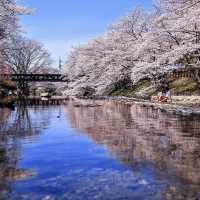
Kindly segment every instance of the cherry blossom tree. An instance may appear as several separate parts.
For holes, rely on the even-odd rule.
[[[2,40],[8,40],[20,32],[21,28],[20,23],[19,25],[19,20],[18,16],[23,14],[27,14],[31,12],[27,9],[23,7],[18,6],[14,0],[0,0],[0,42],[2,42]]]
[[[22,29],[19,22],[19,15],[27,14],[31,13],[29,12],[31,11],[23,7],[18,6],[14,0],[0,0],[0,61],[1,65],[4,65],[3,61],[2,52],[6,50],[7,51],[10,47],[9,43],[11,42],[13,38],[19,35],[22,30]]]
[[[65,72],[69,74],[73,79],[69,85],[69,93],[77,93],[82,86],[90,86],[96,89],[97,94],[102,94],[110,89],[114,85],[125,80],[131,79],[132,85],[136,85],[141,81],[145,79],[151,80],[154,84],[154,80],[177,68],[181,68],[194,67],[199,68],[200,54],[200,1],[196,0],[156,0],[154,4],[155,9],[151,12],[147,12],[140,7],[136,8],[126,16],[122,18],[116,23],[110,26],[108,30],[104,35],[92,40],[87,44],[74,48],[66,62],[65,68]]]

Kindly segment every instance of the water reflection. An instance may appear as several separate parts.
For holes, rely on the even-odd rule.
[[[11,110],[5,108],[0,110],[1,111],[0,120],[0,137],[5,137],[9,139],[14,138],[26,137],[28,138],[39,135],[42,130],[48,127],[48,126],[50,122],[50,115],[49,117],[50,112],[42,112],[44,109],[40,107],[28,107],[21,105],[15,108],[17,109],[14,111],[9,111]]]
[[[43,130],[49,126],[50,120],[48,113],[44,114],[41,113],[41,109],[38,107],[33,107],[28,109],[27,107],[21,105],[14,110],[16,111],[12,111],[6,108],[0,109],[0,199],[9,199],[9,195],[11,192],[11,188],[12,182],[18,180],[27,178],[32,177],[36,173],[28,169],[22,169],[18,168],[18,164],[20,160],[21,156],[21,139],[26,139],[27,137],[27,142],[33,142],[33,139],[37,137],[41,132]]]
[[[81,108],[74,107],[72,102],[66,109],[67,114],[69,117],[73,128],[79,129],[85,134],[86,134],[98,144],[105,145],[110,154],[120,161],[122,163],[130,167],[133,172],[141,171],[146,165],[150,170],[151,168],[159,181],[167,181],[168,185],[165,189],[162,199],[196,199],[200,198],[200,172],[200,119],[179,117],[165,114],[159,111],[134,105],[131,106],[124,104],[109,102],[100,102],[103,106],[94,108],[79,107]]]
[[[103,106],[91,107],[74,106],[74,102],[69,102],[68,106],[60,107],[18,107],[13,113],[7,109],[0,109],[0,199],[11,200],[48,200],[94,200],[130,200],[196,200],[200,199],[200,176],[199,172],[200,166],[200,119],[190,118],[182,118],[138,106],[105,101],[100,101],[96,103]]]

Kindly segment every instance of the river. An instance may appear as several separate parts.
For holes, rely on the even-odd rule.
[[[118,200],[200,200],[200,119],[183,117],[167,114],[150,108],[146,108],[136,105],[128,105],[111,101],[100,101],[101,106],[95,107],[75,107],[70,100],[66,106],[47,106],[17,107],[14,112],[7,109],[0,109],[0,199],[6,200]]]

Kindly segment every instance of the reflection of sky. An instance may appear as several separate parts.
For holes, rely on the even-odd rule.
[[[24,5],[31,8],[35,8],[33,15],[29,16],[22,17],[22,23],[26,32],[28,36],[36,40],[43,42],[53,55],[54,59],[58,59],[60,56],[65,58],[71,46],[83,43],[96,36],[103,33],[106,30],[107,26],[114,22],[119,18],[124,15],[134,7],[138,5],[142,5],[148,10],[151,6],[151,0],[134,0],[136,1],[128,0],[103,0],[99,1],[87,0],[73,0],[75,1],[63,0],[56,1],[40,0],[37,1],[33,0],[18,0]]]
[[[138,159],[138,161],[129,165],[121,164],[107,153],[106,147],[100,145],[96,145],[92,140],[77,130],[72,129],[62,110],[61,113],[61,118],[57,118],[59,111],[59,107],[55,107],[50,109],[43,109],[33,114],[34,110],[30,110],[33,122],[39,119],[41,115],[48,115],[51,122],[47,129],[43,130],[37,139],[32,142],[21,140],[22,144],[21,150],[22,154],[19,161],[19,168],[30,169],[38,174],[32,179],[17,182],[13,183],[12,192],[12,199],[41,199],[47,196],[58,199],[73,199],[71,200],[82,199],[110,199],[117,200],[115,199],[159,200],[163,199],[161,196],[168,188],[176,183],[176,178],[168,174],[164,171],[156,169],[153,163],[149,163]]]

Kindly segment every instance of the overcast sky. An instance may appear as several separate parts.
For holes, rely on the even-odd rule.
[[[71,46],[86,42],[90,39],[101,34],[106,31],[107,26],[117,21],[120,17],[126,14],[130,11],[136,6],[140,5],[144,6],[148,11],[151,7],[151,0],[18,0],[19,3],[35,10],[31,16],[22,16],[22,24],[26,32],[26,36],[33,39],[37,40],[43,43],[45,46],[51,53],[54,60],[58,60],[60,55],[64,60],[69,51]]]

